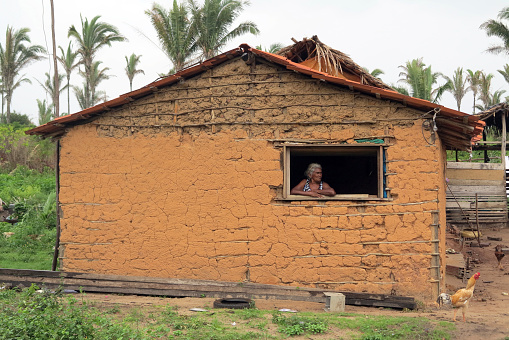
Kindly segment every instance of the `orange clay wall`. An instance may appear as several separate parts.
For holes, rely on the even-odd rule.
[[[241,281],[413,296],[426,300],[434,299],[443,283],[444,262],[436,255],[445,253],[436,240],[444,241],[445,209],[443,153],[439,141],[431,146],[422,137],[420,112],[389,102],[367,97],[267,65],[250,66],[237,59],[192,79],[105,114],[99,119],[69,129],[61,140],[60,179],[61,229],[61,270],[107,274],[187,278],[237,282]],[[392,200],[354,201],[282,201],[283,177],[282,142],[297,139],[323,139],[329,143],[353,143],[356,138],[383,138],[386,143],[387,186],[390,190]]]

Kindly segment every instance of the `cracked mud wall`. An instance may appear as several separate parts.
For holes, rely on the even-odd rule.
[[[237,58],[200,75],[104,114],[100,118],[69,129],[61,140],[61,270],[139,276],[175,277],[238,282],[243,281],[414,296],[427,300],[436,294],[438,277],[433,271],[436,238],[443,240],[445,224],[445,194],[439,183],[443,183],[443,153],[439,142],[430,146],[422,137],[420,112],[395,103],[365,96],[265,64],[250,66]],[[382,137],[386,143],[387,185],[393,199],[366,201],[282,201],[283,169],[281,141],[298,139],[317,139],[332,143],[354,143],[354,139]]]

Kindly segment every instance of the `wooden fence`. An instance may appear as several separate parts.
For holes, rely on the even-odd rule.
[[[448,184],[446,188],[447,200],[446,204],[447,218],[447,222],[457,224],[469,224],[475,227],[477,220],[480,227],[492,226],[495,224],[505,226],[507,222],[506,172],[501,163],[470,163],[448,162],[446,172],[446,176],[448,180]]]

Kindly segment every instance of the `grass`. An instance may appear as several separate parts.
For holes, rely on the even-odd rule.
[[[369,316],[345,313],[341,314],[303,312],[296,314],[287,314],[275,311],[259,310],[255,308],[241,310],[213,309],[203,306],[209,311],[191,314],[186,310],[180,310],[172,304],[173,299],[166,299],[160,306],[136,307],[123,306],[118,304],[105,306],[98,302],[87,301],[85,294],[71,295],[64,295],[60,292],[38,291],[39,287],[33,286],[20,291],[10,290],[0,290],[0,339],[187,339],[207,339],[222,340],[307,338],[334,339],[450,339],[454,327],[452,323],[431,321],[424,318],[404,317]]]
[[[50,270],[53,256],[53,250],[56,234],[56,217],[55,184],[54,171],[50,169],[40,172],[21,166],[10,172],[0,172],[0,197],[5,203],[2,209],[7,210],[10,205],[14,205],[14,211],[9,215],[19,221],[15,224],[0,222],[0,268],[30,269],[39,270]]]

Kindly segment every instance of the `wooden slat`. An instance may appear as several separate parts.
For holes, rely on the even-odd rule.
[[[325,303],[326,299],[325,292],[330,290],[250,283],[226,282],[202,280],[162,278],[106,275],[87,273],[57,272],[9,269],[0,269],[0,283],[9,284],[13,286],[29,286],[33,283],[44,286],[50,289],[61,287],[65,289],[73,289],[78,291],[91,292],[133,294],[163,296],[198,297],[204,295],[211,297],[228,297],[306,301]],[[416,309],[416,304],[413,298],[379,294],[359,293],[333,291],[345,294],[346,304],[379,307]]]
[[[472,169],[493,170],[502,170],[503,172],[503,168],[501,163],[482,163],[460,162],[447,162],[447,169]]]
[[[476,192],[479,195],[493,195],[495,194],[504,196],[505,192],[504,189],[505,185],[500,187],[484,186],[475,186],[477,185],[472,186],[466,185],[458,186],[453,186],[449,185],[450,190],[446,190],[449,195],[451,190],[456,196],[456,193],[469,193],[475,195]]]
[[[448,186],[483,186],[501,187],[505,186],[505,181],[504,179],[496,180],[489,180],[467,179],[461,179],[449,178]]]
[[[507,207],[507,202],[478,202],[477,206],[480,211],[483,209],[499,210],[503,210]],[[475,209],[475,202],[467,201],[469,202],[463,202],[447,201],[446,204],[446,208],[457,208],[461,207],[463,210],[468,209]]]

